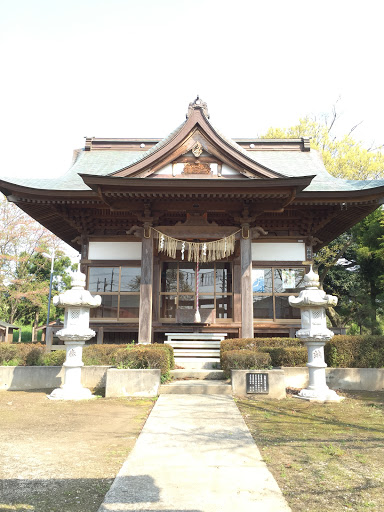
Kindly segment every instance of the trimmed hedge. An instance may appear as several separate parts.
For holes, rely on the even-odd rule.
[[[249,350],[259,352],[269,353],[271,357],[271,365],[275,367],[278,366],[301,366],[307,362],[307,351],[302,341],[295,338],[248,338],[228,339],[221,342],[220,352],[221,366],[223,369],[224,359],[224,354],[229,351],[234,351]]]
[[[258,349],[262,347],[274,347],[278,348],[296,346],[304,346],[303,342],[296,338],[280,338],[266,337],[264,338],[244,338],[226,339],[221,342],[221,351],[234,350],[250,349],[251,350]]]
[[[380,368],[384,367],[384,336],[354,336],[336,335],[325,346],[325,359],[328,365],[332,367],[351,368]]]
[[[223,354],[222,359],[221,368],[224,372],[225,378],[229,378],[231,374],[231,369],[261,369],[270,368],[271,364],[271,358],[269,354],[265,352],[258,352],[254,350],[248,350],[245,349],[241,350],[237,350],[227,351]]]
[[[358,368],[379,368],[384,367],[384,336],[355,336],[337,335],[324,345],[325,360],[329,367]],[[274,366],[305,366],[307,362],[307,350],[302,341],[295,338],[250,338],[246,339],[229,339],[221,342],[221,363],[223,368],[223,359],[225,354],[229,351],[234,351],[249,350],[259,352],[265,352],[271,355],[271,364]]]
[[[173,349],[170,345],[164,344],[158,344],[138,345],[130,344],[126,346],[119,344],[93,345],[95,344],[84,347],[83,352],[83,361],[86,366],[101,365],[109,365],[113,366],[123,364],[123,360],[131,361],[132,366],[126,367],[138,368],[147,368],[160,369],[166,373],[175,367]],[[66,355],[66,350],[59,350],[51,352],[45,352],[45,346],[39,343],[29,344],[16,344],[0,343],[0,366],[60,366],[64,363]],[[127,356],[125,352],[133,352],[133,356]],[[147,355],[152,351],[154,355]]]
[[[83,348],[83,356],[82,358],[84,365],[88,366],[107,365],[115,365],[115,356],[117,351],[126,345],[112,344],[103,344],[99,345],[93,344]]]
[[[306,366],[308,359],[308,355],[306,347],[301,346],[283,347],[279,348],[269,347],[262,347],[260,350],[269,354],[271,358],[271,362],[272,366],[276,367],[287,366],[285,367]]]
[[[132,348],[121,348],[115,353],[116,364],[118,368],[139,369],[160,369],[162,377],[163,376],[167,375],[170,370],[170,359],[168,350],[159,344],[158,346],[144,345],[139,345]]]

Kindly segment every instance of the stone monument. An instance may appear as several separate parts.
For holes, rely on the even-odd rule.
[[[334,401],[340,401],[342,398],[337,395],[335,391],[329,389],[326,383],[326,378],[325,369],[327,366],[324,359],[324,344],[333,337],[334,333],[327,328],[326,323],[326,308],[337,305],[338,298],[327,294],[319,288],[319,276],[313,271],[311,266],[309,273],[304,276],[305,289],[301,291],[298,297],[292,296],[289,297],[289,303],[292,307],[299,308],[301,313],[301,321],[302,327],[296,334],[297,337],[304,341],[308,351],[308,361],[307,365],[309,373],[309,384],[308,388],[301,390],[298,396],[303,399],[323,402]]]
[[[85,290],[85,281],[86,277],[82,272],[78,272],[73,275],[71,283],[73,288],[53,298],[54,305],[65,307],[64,328],[57,332],[58,338],[64,341],[66,348],[66,359],[63,365],[65,369],[64,383],[61,387],[54,390],[47,398],[58,400],[77,400],[94,398],[90,390],[81,386],[81,370],[84,365],[82,361],[82,352],[85,342],[95,336],[95,332],[89,328],[89,314],[90,308],[100,307],[101,301],[100,295],[92,296],[89,291]]]

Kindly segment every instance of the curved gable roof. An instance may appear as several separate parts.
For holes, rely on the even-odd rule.
[[[273,170],[255,160],[237,143],[219,134],[208,121],[201,106],[195,103],[186,121],[164,139],[147,151],[141,154],[141,157],[122,168],[112,173],[111,176],[126,177],[144,177],[160,167],[191,150],[194,144],[199,141],[207,153],[212,154],[225,161],[250,177],[259,178],[273,178],[284,177],[281,173]]]

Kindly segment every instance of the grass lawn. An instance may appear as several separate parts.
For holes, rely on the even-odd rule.
[[[237,404],[268,466],[278,483],[293,512],[310,511],[330,511],[335,512],[348,510],[359,511],[384,511],[384,392],[358,392],[345,394],[347,398],[339,404],[321,404],[311,403],[294,398],[277,401],[242,399],[237,400]]]

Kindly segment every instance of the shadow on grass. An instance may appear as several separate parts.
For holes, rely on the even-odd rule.
[[[295,399],[289,399],[289,404],[286,402],[281,403],[269,402],[267,405],[260,401],[239,400],[238,403],[244,405],[244,408],[249,410],[250,414],[261,414],[290,419],[294,424],[305,423],[315,423],[319,425],[338,427],[341,429],[355,429],[362,432],[375,432],[384,435],[384,421],[382,428],[361,425],[355,421],[347,421],[337,418],[330,408],[330,404],[318,404],[308,403],[304,409],[304,402],[292,401]],[[332,404],[331,407],[337,407],[344,408],[334,412],[342,413],[345,417],[350,414],[354,417],[358,417],[357,412],[352,408],[348,408],[348,404]],[[374,407],[379,413],[380,409],[374,404],[363,403],[359,405],[363,408]],[[383,440],[379,437],[375,438],[371,440]],[[324,417],[325,414],[330,414],[332,417]],[[304,440],[311,440],[307,436]],[[312,414],[308,414],[311,410]],[[313,439],[318,441],[318,438]]]
[[[43,512],[97,512],[101,506],[100,510],[104,510],[102,504],[105,498],[107,512],[120,511],[124,504],[139,505],[141,511],[143,504],[147,504],[145,511],[152,512],[151,504],[157,504],[160,500],[161,490],[151,476],[147,475],[117,477],[113,484],[113,479],[35,479],[31,480],[19,479],[0,480],[0,512],[26,511]],[[176,512],[180,509],[167,508],[162,508],[163,512]],[[185,509],[185,512],[202,512],[201,509]],[[155,505],[153,511],[158,510]]]

